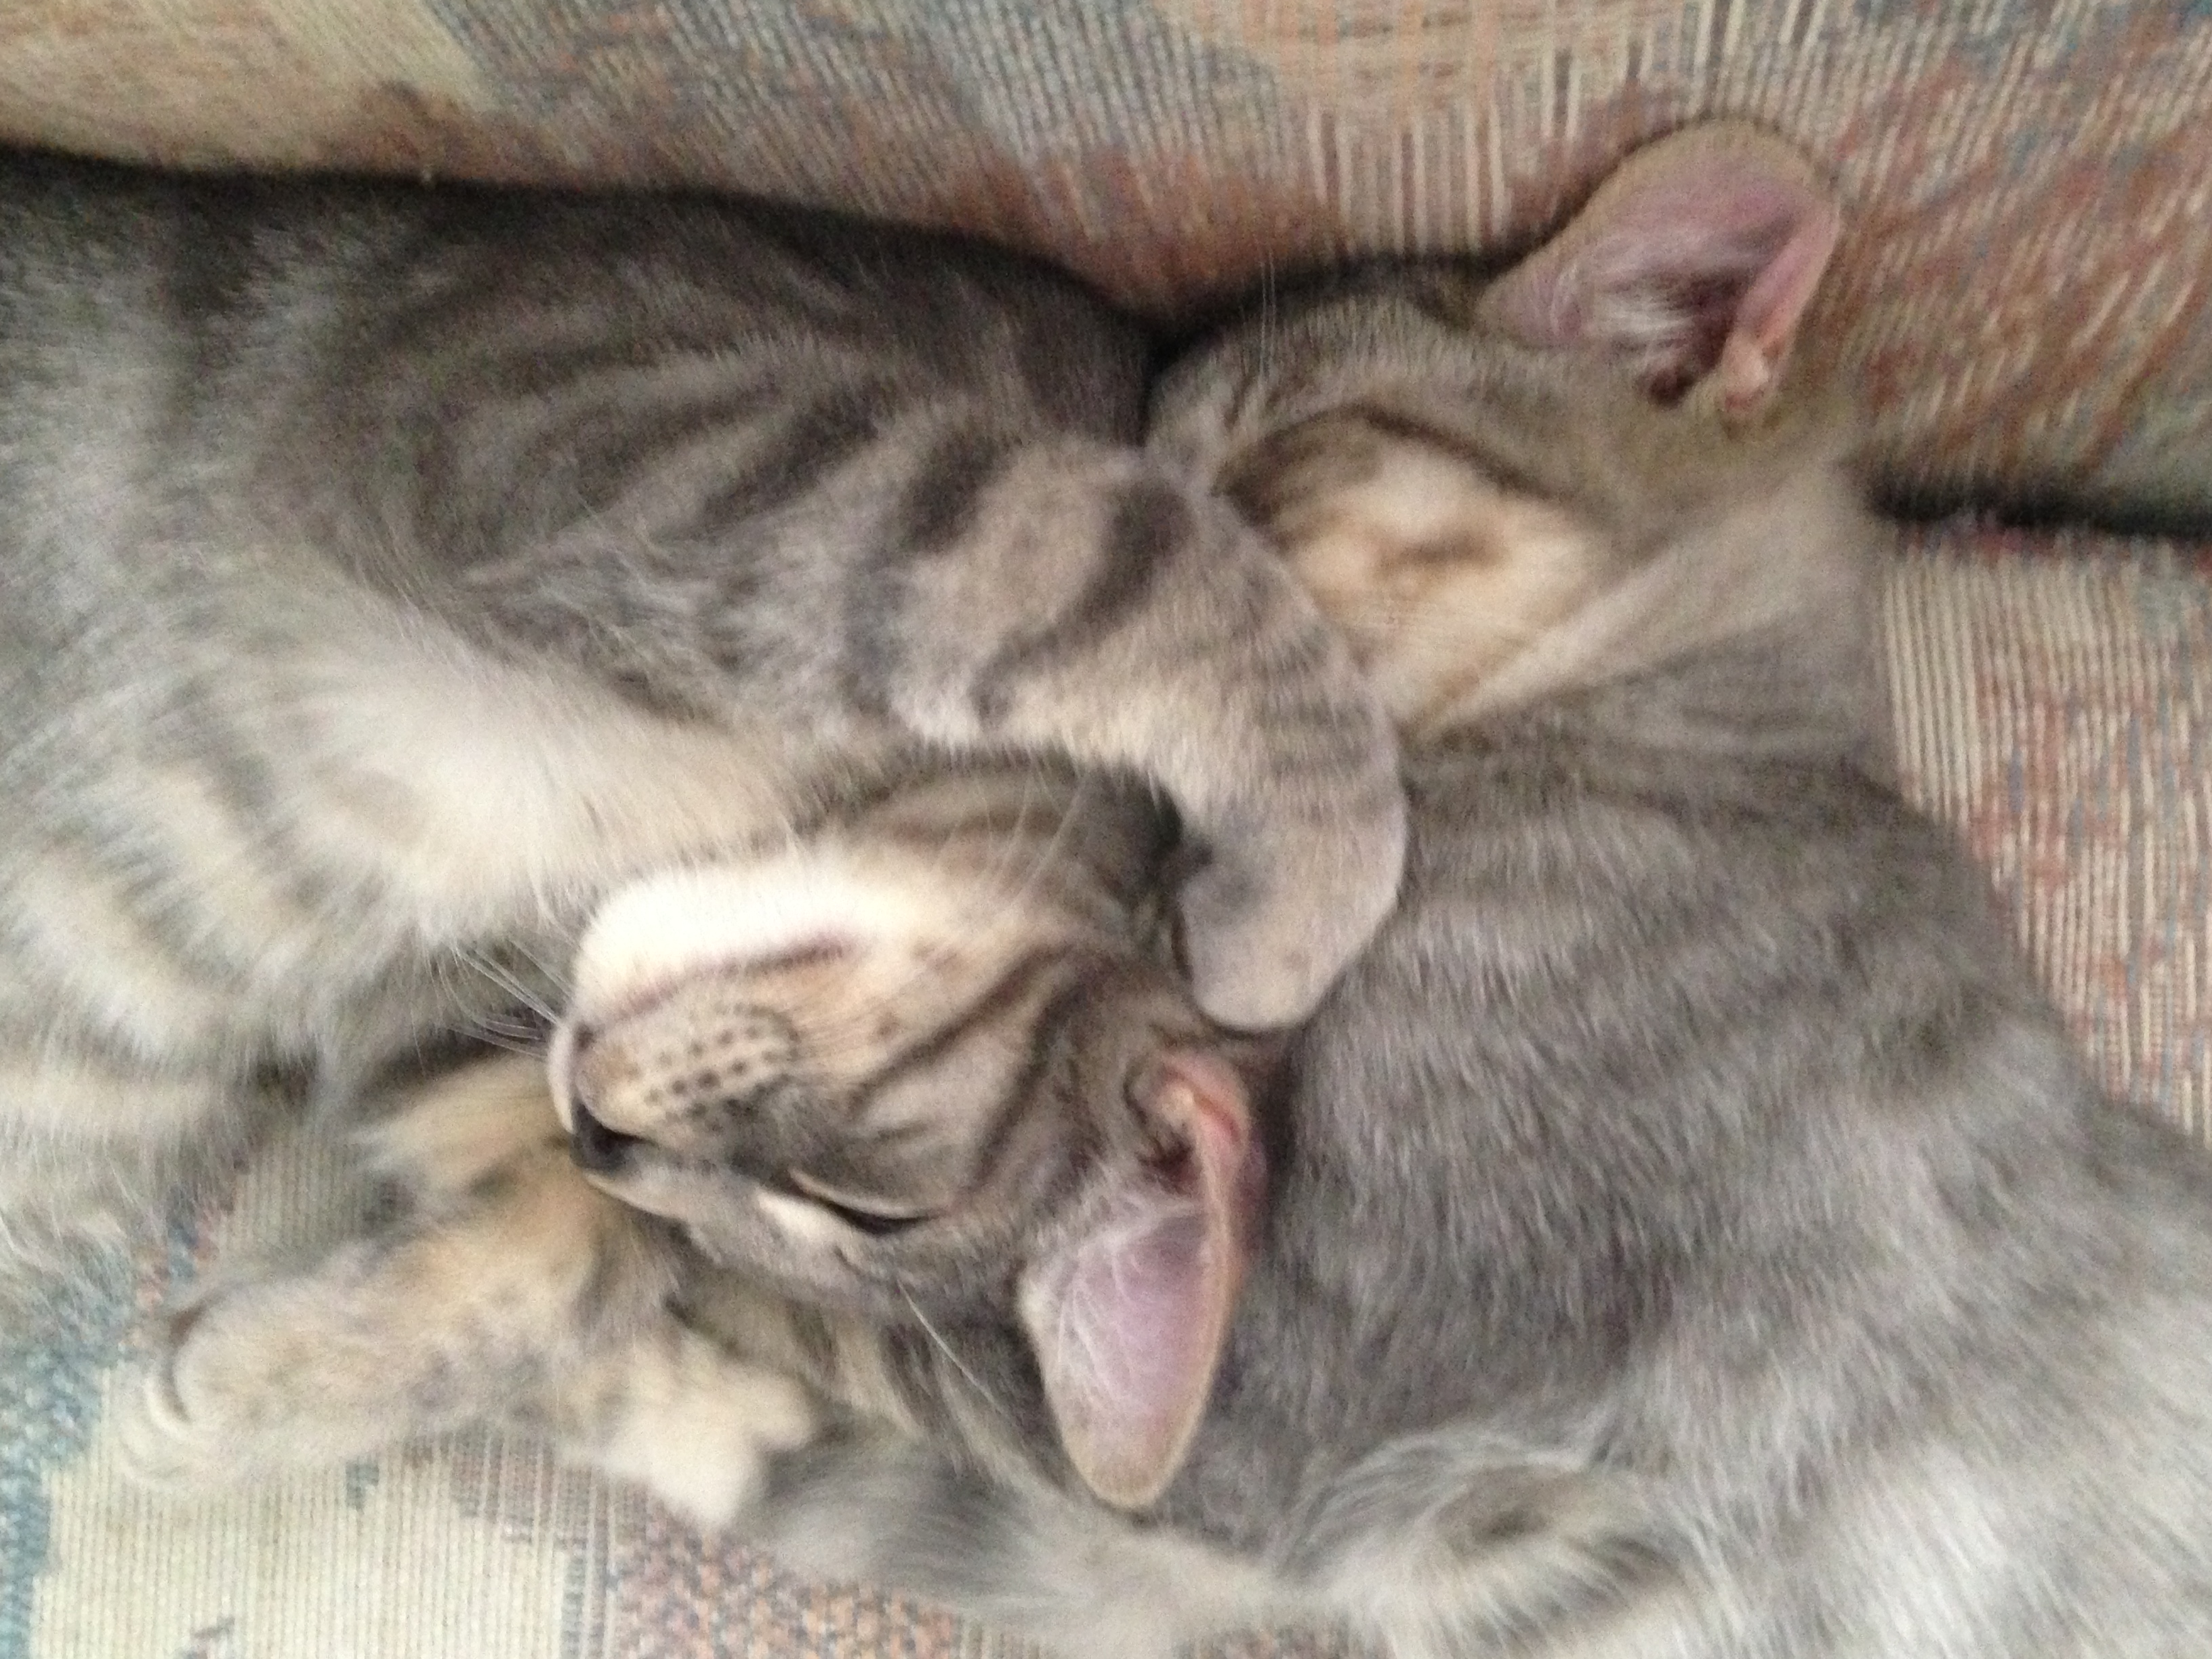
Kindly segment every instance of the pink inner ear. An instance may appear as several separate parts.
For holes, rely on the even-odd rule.
[[[1149,1107],[1188,1146],[1185,1158],[1171,1169],[1135,1170],[1080,1237],[1024,1276],[1019,1306],[1064,1449],[1083,1480],[1102,1500],[1127,1509],[1150,1504],[1175,1476],[1205,1407],[1245,1265],[1249,1216],[1255,1198],[1256,1163],[1242,1088],[1233,1070],[1210,1056],[1190,1053],[1169,1056]]]
[[[1739,410],[1758,402],[1774,385],[1834,247],[1840,221],[1833,204],[1796,152],[1764,134],[1692,128],[1632,156],[1560,234],[1499,281],[1488,301],[1494,319],[1535,344],[1596,347],[1626,362],[1656,398],[1671,400],[1717,371],[1722,405]]]
[[[1821,204],[1819,210],[1796,223],[1787,240],[1766,264],[1745,294],[1717,366],[1723,405],[1739,411],[1762,398],[1771,387],[1796,337],[1796,331],[1814,296],[1840,234],[1840,216],[1832,204]]]

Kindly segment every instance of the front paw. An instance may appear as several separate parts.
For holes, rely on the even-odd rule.
[[[1296,1024],[1311,1013],[1339,976],[1382,926],[1395,902],[1407,850],[1403,799],[1377,792],[1364,813],[1355,813],[1332,835],[1295,823],[1247,834],[1231,851],[1224,845],[1184,883],[1176,896],[1182,924],[1183,954],[1196,999],[1209,1017],[1233,1030],[1259,1030]]]
[[[635,1482],[704,1531],[726,1527],[759,1496],[772,1458],[811,1442],[820,1427],[816,1405],[804,1387],[783,1375],[744,1362],[689,1329],[675,1326],[641,1341],[595,1380],[589,1405],[572,1397],[570,1422],[554,1425],[556,1440],[568,1456],[618,1479]]]
[[[204,1303],[183,1309],[166,1320],[149,1353],[126,1370],[109,1417],[121,1467],[127,1477],[147,1487],[182,1496],[216,1490],[237,1483],[246,1471],[240,1454],[245,1438],[222,1386],[193,1351],[193,1334],[209,1305]]]
[[[167,1318],[144,1359],[128,1376],[115,1412],[118,1447],[125,1472],[148,1486],[182,1492],[206,1491],[281,1470],[337,1466],[406,1437],[414,1425],[393,1403],[404,1396],[401,1343],[390,1329],[362,1329],[345,1316],[337,1286],[315,1276],[238,1279],[213,1290]]]

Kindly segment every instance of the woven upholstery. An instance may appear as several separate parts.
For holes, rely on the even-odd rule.
[[[2212,551],[2167,544],[2116,542],[2079,532],[2037,537],[1954,530],[1911,534],[1889,587],[1888,616],[1900,757],[1914,798],[1955,825],[1987,866],[2028,951],[2112,1091],[2159,1104],[2201,1138],[2212,1139]]]

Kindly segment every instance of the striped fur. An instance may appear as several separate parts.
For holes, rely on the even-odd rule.
[[[1176,1481],[1135,1525],[1066,1494],[983,1481],[942,1450],[832,1441],[787,1461],[756,1531],[804,1569],[914,1588],[1084,1656],[1164,1655],[1188,1637],[1253,1623],[1346,1626],[1404,1659],[1493,1655],[1700,1659],[2177,1659],[2212,1647],[2212,1165],[2171,1127],[2100,1094],[2000,921],[1980,872],[1891,786],[1869,584],[1872,528],[1851,499],[1846,424],[1790,348],[1834,236],[1833,208],[1802,160],[1754,131],[1694,129],[1632,158],[1557,239],[1504,274],[1384,269],[1268,301],[1193,351],[1156,398],[1156,441],[1243,501],[1346,630],[1408,732],[1413,848],[1398,911],[1288,1053],[1269,1208],[1209,1409]]]
[[[2004,932],[1979,872],[1887,783],[1861,517],[1829,399],[1790,368],[1790,342],[1833,235],[1832,209],[1802,162],[1754,132],[1721,129],[1657,146],[1616,179],[1559,240],[1494,279],[1449,270],[1371,272],[1270,307],[1200,346],[1161,388],[1156,441],[1244,502],[1324,598],[1407,726],[1413,848],[1398,910],[1280,1057],[1244,1056],[1269,1179],[1204,1413],[1157,1492],[1103,1486],[1072,1442],[1032,1305],[1035,1261],[1103,1223],[1132,1108],[1130,1050],[1208,1038],[1115,908],[1113,815],[1089,818],[1101,905],[1069,907],[1070,879],[976,881],[1003,823],[916,866],[913,842],[858,823],[779,863],[649,879],[614,899],[588,935],[552,1072],[556,1101],[594,1182],[662,1216],[711,1261],[677,1297],[730,1364],[801,1376],[843,1412],[801,1447],[792,1419],[750,1405],[758,1373],[709,1389],[761,1430],[733,1451],[751,1533],[803,1569],[915,1589],[1090,1659],[1163,1659],[1180,1640],[1255,1622],[1346,1626],[1398,1657],[2179,1659],[2212,1644],[2212,1167],[2175,1133],[2100,1096]],[[873,1079],[915,1050],[900,1020],[1013,1008],[978,955],[1050,979],[1033,942],[1071,926],[1121,968],[1031,1042],[1074,1086],[1004,1096],[941,1071],[920,1158],[872,1108]],[[729,984],[769,1035],[700,1079],[671,1046],[717,1035]],[[184,1326],[152,1392],[189,1385],[206,1320]],[[900,978],[919,941],[947,977],[920,989]],[[672,1449],[701,1407],[662,1397]],[[1498,625],[1512,595],[1531,596],[1524,631]],[[1458,638],[1485,672],[1414,635]],[[1042,1202],[1006,1172],[1053,1174]]]
[[[1063,278],[981,247],[787,211],[674,197],[606,198],[249,179],[191,180],[21,155],[0,158],[0,1274],[96,1211],[127,1224],[158,1209],[165,1159],[226,1149],[267,1085],[313,1074],[337,1096],[391,1054],[556,996],[577,925],[604,892],[631,875],[788,836],[837,797],[952,753],[1042,753],[1126,771],[1161,788],[1208,858],[1181,895],[1191,958],[1208,1006],[1232,1022],[1267,1025],[1306,1010],[1389,903],[1403,825],[1390,732],[1311,604],[1236,518],[1136,449],[1144,344],[1121,320]]]
[[[757,865],[669,872],[626,889],[592,924],[555,1054],[555,1101],[536,1055],[500,1055],[429,1084],[368,1136],[368,1164],[403,1200],[392,1220],[299,1273],[222,1278],[170,1318],[161,1350],[124,1406],[123,1445],[140,1478],[186,1489],[357,1455],[393,1441],[489,1418],[545,1431],[571,1457],[637,1479],[706,1524],[727,1524],[757,1491],[768,1456],[807,1441],[822,1421],[859,1419],[963,1447],[979,1466],[1029,1482],[1070,1478],[1016,1301],[1021,1268],[1091,1221],[1161,1159],[1164,1133],[1128,1103],[1159,1064],[1191,1048],[1234,1060],[1261,1082],[1273,1045],[1211,1027],[1163,958],[1156,899],[1170,842],[1139,796],[1097,780],[1017,767],[911,782]],[[752,1272],[717,1273],[712,1261],[743,1256]]]

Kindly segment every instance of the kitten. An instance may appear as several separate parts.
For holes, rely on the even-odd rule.
[[[1264,1027],[1304,1013],[1389,905],[1401,864],[1403,811],[1389,727],[1310,600],[1237,516],[1138,450],[1146,343],[1127,323],[1060,276],[981,246],[780,209],[677,197],[594,198],[392,185],[179,179],[34,155],[0,155],[0,1285],[87,1218],[156,1209],[165,1160],[227,1146],[263,1097],[281,1103],[315,1077],[331,1096],[442,1033],[494,1023],[519,1000],[556,999],[576,928],[605,891],[641,872],[783,841],[838,796],[960,754],[1053,754],[1127,772],[1163,791],[1194,838],[1182,943],[1204,1006],[1230,1024]]]
[[[297,1273],[222,1273],[168,1323],[163,1351],[126,1401],[119,1437],[135,1474],[183,1488],[362,1455],[393,1441],[492,1418],[544,1432],[571,1458],[644,1481],[702,1525],[727,1525],[756,1492],[769,1455],[810,1439],[830,1412],[951,1437],[1013,1470],[1066,1466],[1053,1431],[1007,1437],[1009,1386],[970,1387],[981,1373],[1045,1356],[1061,1389],[1048,1405],[1082,1480],[1128,1492],[1164,1485],[1197,1420],[1235,1291],[1236,1242],[1258,1206],[1261,1170],[1233,1066],[1263,1075],[1276,1040],[1226,1035],[1200,1014],[1164,950],[1158,892],[1175,848],[1143,793],[1097,777],[1011,765],[911,780],[822,826],[805,844],[747,865],[668,872],[619,892],[587,931],[556,1063],[588,1086],[594,1107],[556,1118],[541,1058],[503,1054],[430,1084],[366,1136],[368,1167],[393,1187],[394,1219]],[[726,1165],[764,1170],[763,1200],[810,1239],[853,1231],[892,1253],[894,1271],[857,1281],[833,1253],[781,1252],[794,1279],[719,1273],[703,1257],[748,1246],[685,1235],[631,1206],[677,1207],[694,1188],[707,1216],[744,1228],[757,1218],[726,1204]],[[1020,1316],[1032,1347],[974,1328],[974,1308],[1034,1255],[1041,1296]],[[1115,1342],[1128,1366],[1182,1363],[1138,1418],[1136,1392],[1092,1401],[1089,1366]],[[1086,1316],[1143,1283],[1184,1298],[1144,1328]],[[647,1133],[668,1156],[646,1181],[625,1167]],[[1204,1271],[1180,1286],[1156,1269],[1194,1250]],[[602,1173],[627,1203],[586,1182],[579,1168]],[[752,1249],[777,1249],[781,1233],[753,1226]]]
[[[1494,277],[1444,266],[1364,272],[1233,324],[1190,351],[1158,388],[1154,443],[1244,505],[1346,632],[1406,731],[1413,844],[1399,908],[1311,1018],[1285,1045],[1217,1038],[1152,953],[1143,918],[1068,900],[1032,833],[1010,842],[1024,879],[978,878],[988,847],[947,835],[949,883],[918,843],[856,829],[769,860],[652,878],[614,896],[586,936],[551,1075],[576,1162],[667,1254],[667,1300],[638,1299],[622,1337],[715,1340],[724,1402],[741,1525],[799,1567],[917,1589],[1083,1656],[1165,1656],[1177,1641],[1249,1623],[1340,1625],[1400,1656],[2142,1656],[2212,1652],[2212,1181],[2202,1149],[2094,1090],[1965,857],[1886,782],[1868,552],[1834,400],[1791,349],[1838,233],[1834,204],[1800,156],[1751,130],[1695,128],[1633,156],[1554,240]],[[216,1300],[148,1378],[173,1449],[313,1413],[301,1394],[226,1392],[222,1324],[292,1280]],[[683,1392],[666,1407],[601,1411],[610,1461],[642,1469],[657,1409],[692,1433]],[[812,1402],[761,1395],[776,1371],[811,1385]],[[1118,811],[1068,818],[1110,838]]]

